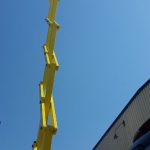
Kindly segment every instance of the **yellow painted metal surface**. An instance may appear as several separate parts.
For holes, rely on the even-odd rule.
[[[33,144],[32,146],[32,150],[51,150],[52,138],[55,133],[56,135],[57,129],[57,121],[56,117],[54,101],[53,96],[52,94],[54,81],[55,73],[58,70],[59,66],[54,50],[55,41],[56,37],[56,32],[59,28],[58,22],[57,24],[55,20],[56,15],[57,7],[59,1],[57,0],[49,0],[50,4],[50,7],[47,19],[46,20],[49,25],[47,38],[46,41],[45,45],[43,47],[45,56],[46,66],[45,64],[45,69],[43,77],[43,81],[39,84],[40,94],[40,101],[41,117],[38,134],[37,139]],[[49,121],[49,117],[50,119],[50,124]]]

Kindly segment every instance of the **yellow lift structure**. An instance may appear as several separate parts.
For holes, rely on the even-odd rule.
[[[56,36],[56,32],[59,28],[59,26],[56,22],[55,19],[56,15],[57,7],[59,0],[49,0],[50,4],[50,8],[49,11],[48,16],[46,19],[47,22],[49,26],[48,31],[47,39],[45,44],[43,47],[45,56],[45,60],[46,62],[43,80],[39,85],[40,93],[40,103],[41,113],[41,117],[38,134],[37,139],[33,144],[32,146],[32,150],[51,150],[52,138],[55,133],[56,135],[57,129],[57,123],[55,110],[54,101],[52,94],[55,72],[58,70],[59,66],[54,50],[55,40]],[[49,123],[49,118],[51,121],[51,123]]]

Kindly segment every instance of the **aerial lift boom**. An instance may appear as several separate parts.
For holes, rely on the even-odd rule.
[[[51,148],[52,138],[55,133],[56,135],[57,129],[57,123],[55,111],[54,100],[52,95],[55,72],[58,70],[59,66],[54,50],[55,40],[56,36],[56,32],[59,28],[59,26],[56,22],[55,20],[58,2],[58,0],[49,0],[50,4],[50,8],[49,11],[48,16],[46,19],[47,22],[49,26],[48,31],[47,39],[45,45],[43,46],[45,57],[46,64],[44,73],[43,80],[39,85],[40,95],[40,99],[41,117],[38,134],[37,139],[33,144],[32,146],[32,150],[50,150]],[[51,121],[49,124],[49,117]]]

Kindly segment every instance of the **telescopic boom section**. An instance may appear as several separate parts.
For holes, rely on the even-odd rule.
[[[57,122],[56,118],[54,102],[52,94],[55,72],[58,70],[59,64],[58,64],[56,56],[54,52],[54,48],[56,35],[56,31],[59,29],[59,25],[57,24],[55,20],[58,2],[58,0],[49,0],[50,2],[50,8],[47,19],[46,20],[49,26],[48,31],[47,39],[45,45],[43,46],[44,50],[45,58],[46,62],[43,80],[39,85],[40,93],[40,98],[41,118],[40,123],[37,140],[35,141],[34,142],[32,146],[32,150],[50,150],[51,148],[52,138],[55,133],[56,135],[57,129]],[[49,123],[49,117],[51,121],[50,125]]]

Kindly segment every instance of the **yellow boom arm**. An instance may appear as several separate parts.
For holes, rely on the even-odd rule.
[[[57,122],[56,118],[54,102],[52,94],[54,79],[56,70],[58,70],[59,65],[55,54],[54,51],[54,49],[56,34],[57,29],[59,29],[59,25],[57,24],[55,20],[57,7],[58,3],[58,0],[49,0],[50,2],[50,8],[47,19],[46,20],[49,26],[48,31],[47,39],[45,45],[43,46],[45,57],[46,63],[43,80],[39,85],[40,93],[40,103],[41,113],[41,117],[38,134],[37,140],[35,141],[34,142],[32,146],[32,150],[50,150],[51,148],[52,138],[55,133],[56,135],[57,129]],[[51,121],[50,125],[49,123],[49,117]]]

